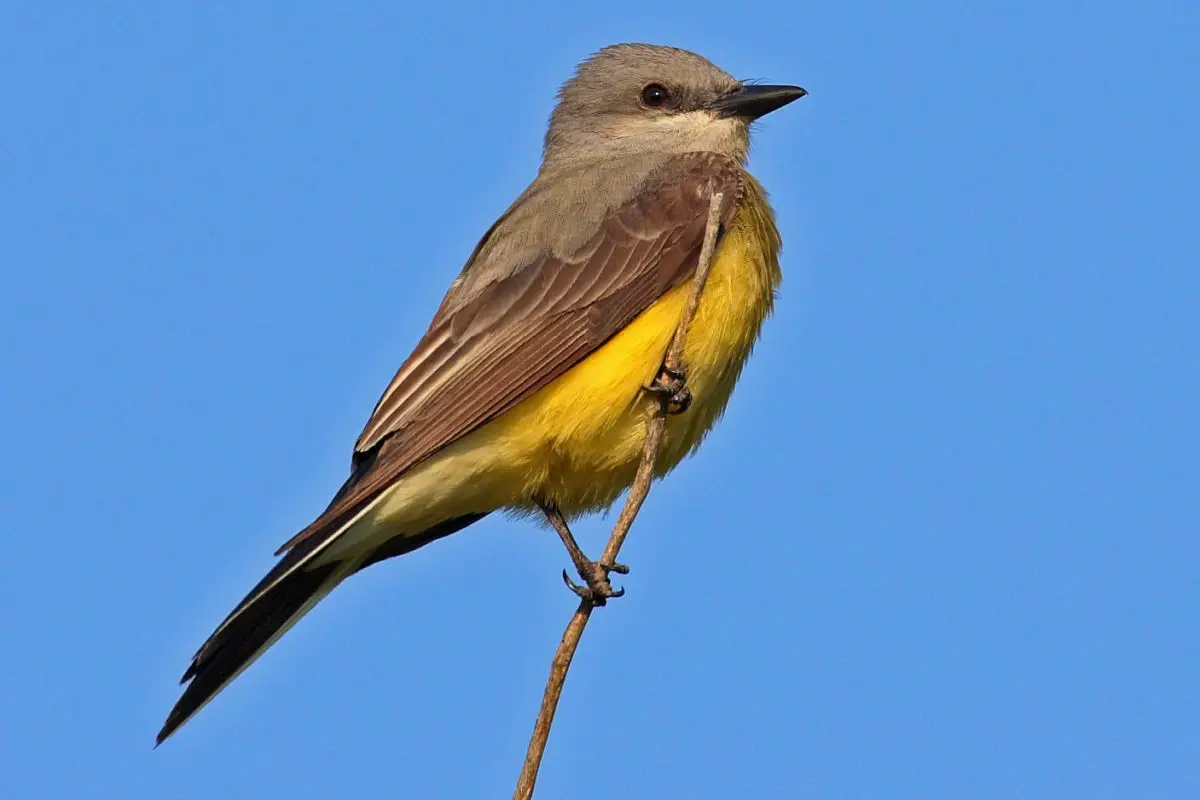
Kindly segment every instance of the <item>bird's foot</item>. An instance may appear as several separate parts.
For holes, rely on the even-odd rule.
[[[681,367],[672,368],[664,365],[655,379],[649,386],[643,387],[646,391],[661,398],[665,398],[667,413],[673,415],[682,414],[689,408],[693,398],[691,393],[686,384],[686,371]]]
[[[613,589],[608,573],[629,574],[629,568],[621,564],[606,566],[600,562],[588,559],[575,540],[563,515],[555,503],[535,496],[534,501],[541,509],[562,540],[579,575],[585,583],[581,586],[572,580],[565,569],[562,574],[564,582],[578,596],[596,606],[605,606],[608,598],[622,597],[625,589]]]
[[[609,598],[617,598],[623,596],[625,592],[624,588],[613,589],[608,573],[629,574],[629,567],[618,563],[608,567],[599,562],[589,561],[577,566],[578,571],[585,584],[581,585],[572,580],[565,569],[562,574],[564,582],[576,595],[596,606],[604,606]]]

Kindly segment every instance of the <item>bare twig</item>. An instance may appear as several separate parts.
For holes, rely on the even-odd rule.
[[[592,610],[599,604],[585,597],[568,624],[554,657],[542,702],[528,748],[526,758],[513,796],[514,800],[530,800],[568,670]],[[640,464],[624,505],[600,560],[603,569],[611,569],[651,486],[655,465],[663,439],[670,398],[659,394],[659,403],[650,418]],[[663,365],[666,370],[679,370],[683,350],[710,269],[718,232],[723,195],[717,192],[711,198],[705,234],[692,285]],[[565,544],[570,536],[563,522],[559,532]],[[550,519],[559,530],[561,519]]]

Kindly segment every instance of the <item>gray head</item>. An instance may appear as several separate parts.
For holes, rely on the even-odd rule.
[[[748,150],[751,121],[804,95],[805,90],[792,86],[762,86],[746,85],[701,56],[683,49],[644,44],[617,44],[603,49],[578,65],[575,75],[561,87],[545,139],[544,167],[656,152],[667,154],[701,151],[722,153],[742,162]]]

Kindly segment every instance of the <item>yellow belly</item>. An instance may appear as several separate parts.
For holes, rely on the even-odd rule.
[[[530,437],[532,458],[526,462],[525,492],[555,500],[568,515],[607,507],[632,481],[641,457],[648,421],[657,401],[640,389],[655,379],[691,288],[690,280],[670,292],[584,362],[506,415],[502,424],[515,442]],[[716,256],[685,347],[683,360],[693,401],[686,413],[669,418],[657,472],[663,475],[697,447],[723,411],[771,306],[779,277],[776,238],[763,236],[762,226],[744,211],[724,238]]]
[[[534,496],[553,500],[568,516],[608,507],[631,483],[640,459],[650,413],[657,402],[641,389],[655,378],[692,285],[687,282],[665,295],[616,336],[574,368],[497,419],[455,443],[394,484],[364,523],[381,536],[384,530],[417,533],[429,525],[466,513],[529,508]],[[750,185],[744,205],[720,243],[683,354],[693,401],[687,412],[669,418],[658,466],[661,475],[695,449],[722,413],[771,306],[780,278],[778,263],[779,238],[769,207],[755,185]]]

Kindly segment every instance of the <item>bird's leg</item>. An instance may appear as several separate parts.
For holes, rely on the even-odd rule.
[[[692,401],[692,395],[686,384],[686,370],[681,366],[672,367],[664,364],[653,382],[648,386],[642,387],[648,392],[661,398],[665,398],[667,405],[667,413],[674,415],[682,414],[688,409]]]
[[[608,598],[622,597],[625,589],[613,589],[609,577],[609,573],[628,574],[629,568],[621,564],[606,566],[599,562],[589,560],[581,550],[560,510],[554,503],[536,498],[536,503],[558,534],[569,554],[579,575],[587,584],[582,586],[572,581],[565,569],[563,573],[563,578],[568,587],[578,596],[589,601],[596,606],[604,606]]]

